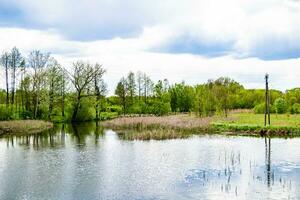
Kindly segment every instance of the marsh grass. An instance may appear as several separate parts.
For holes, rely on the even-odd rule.
[[[121,138],[132,140],[136,139],[139,140],[148,140],[152,139],[159,140],[166,139],[185,138],[193,134],[201,134],[209,132],[211,127],[210,124],[215,117],[200,118],[190,114],[178,114],[180,115],[161,116],[163,117],[153,116],[131,117],[123,117],[104,122],[102,123],[106,128],[110,128],[116,130],[118,134]]]
[[[10,121],[0,121],[0,135],[3,134],[29,134],[38,133],[46,130],[53,127],[53,124],[50,122],[48,122],[40,120],[14,120]]]
[[[237,111],[231,112],[227,118],[219,116],[200,118],[190,114],[185,114],[165,116],[159,117],[155,116],[131,117],[123,117],[104,122],[103,124],[105,127],[113,129],[117,131],[120,137],[131,140],[136,139],[141,140],[158,139],[156,140],[164,139],[185,138],[194,134],[216,134],[235,135],[258,136],[285,137],[300,137],[300,115],[289,115],[285,114],[279,115],[274,114],[270,116],[272,125],[265,127],[264,124],[264,115],[259,114],[255,114],[248,110],[243,110],[241,111]]]

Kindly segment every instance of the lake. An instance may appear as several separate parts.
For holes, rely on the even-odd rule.
[[[121,139],[113,130],[106,130],[91,123],[78,126],[62,125],[46,133],[27,136],[10,136],[0,138],[0,200],[23,199],[30,199],[34,200],[49,199],[79,200],[88,199],[114,199],[118,200],[135,199],[143,200],[166,199],[281,199],[300,199],[300,139],[275,139],[233,136],[209,135],[193,136],[186,139],[177,139],[157,141],[129,141]]]

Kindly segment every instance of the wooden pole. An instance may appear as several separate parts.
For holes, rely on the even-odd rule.
[[[266,84],[265,91],[265,110],[264,123],[265,127],[267,124],[270,125],[270,98],[269,89],[268,80],[269,76],[267,73],[265,76],[265,86]]]

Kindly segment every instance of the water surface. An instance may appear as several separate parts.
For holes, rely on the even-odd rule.
[[[0,199],[62,199],[67,200],[80,199],[146,199],[264,199],[300,199],[300,139],[271,139],[212,135],[195,136],[187,139],[178,139],[159,141],[128,141],[120,139],[114,131],[104,129],[93,124],[86,124],[74,127],[70,125],[61,126],[52,131],[37,135],[0,138]]]

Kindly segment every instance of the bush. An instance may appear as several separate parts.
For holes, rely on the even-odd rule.
[[[12,119],[13,117],[13,113],[10,108],[9,106],[7,109],[5,105],[0,105],[0,120],[5,120]]]
[[[166,103],[158,101],[154,103],[153,106],[153,114],[161,116],[164,115],[168,114],[171,110],[171,108],[170,103]]]
[[[260,103],[262,104],[257,104],[254,108],[254,113],[257,114],[261,114],[265,113],[265,103]]]
[[[113,112],[117,112],[119,114],[123,113],[122,112],[122,106],[114,105],[107,107],[107,111]]]
[[[85,98],[86,99],[82,99],[80,103],[80,106],[78,111],[76,120],[79,121],[89,121],[94,120],[95,116],[95,110],[93,105],[92,102],[89,101],[89,99]]]
[[[280,114],[285,113],[287,109],[287,105],[285,99],[281,98],[277,98],[274,103],[275,108],[276,112],[276,113]]]
[[[300,112],[300,104],[298,103],[293,104],[290,108],[290,113],[293,114],[299,114]]]

